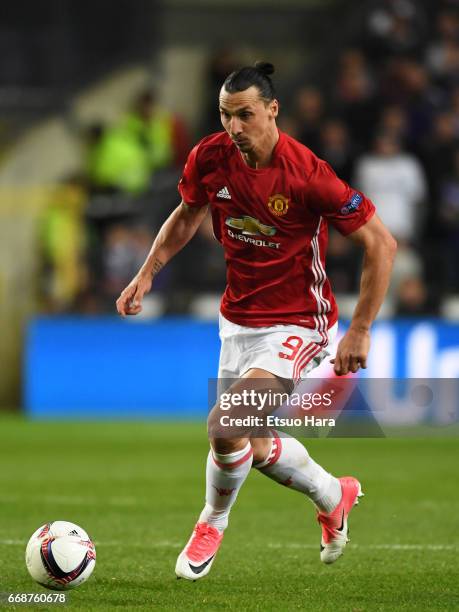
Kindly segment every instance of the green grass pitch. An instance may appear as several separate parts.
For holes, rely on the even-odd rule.
[[[337,475],[353,474],[362,480],[365,497],[350,517],[351,541],[342,559],[332,566],[322,566],[319,560],[319,531],[312,504],[300,495],[280,486],[254,471],[249,477],[234,508],[222,548],[209,576],[195,583],[174,579],[175,558],[188,537],[204,501],[204,463],[208,449],[204,424],[128,423],[33,423],[17,418],[0,418],[0,592],[45,592],[29,578],[24,561],[25,544],[34,530],[49,520],[65,519],[81,525],[95,539],[98,565],[88,582],[69,594],[66,609],[91,611],[118,608],[142,610],[331,610],[365,611],[370,610],[459,610],[459,439],[454,437],[423,439],[313,439],[306,442],[311,455]],[[40,610],[59,608],[41,605]]]

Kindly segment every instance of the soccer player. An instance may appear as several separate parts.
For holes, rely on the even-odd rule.
[[[202,139],[190,152],[179,186],[182,201],[162,227],[142,268],[116,301],[120,315],[136,315],[142,310],[142,299],[156,274],[192,238],[210,206],[215,236],[222,245],[227,263],[227,286],[221,302],[220,335],[222,343],[219,370],[219,379],[237,379],[231,387],[232,393],[251,384],[251,380],[298,381],[329,354],[327,349],[336,335],[338,311],[325,270],[328,223],[363,248],[364,256],[359,299],[348,330],[339,343],[332,363],[338,377],[365,368],[370,344],[369,330],[387,291],[396,243],[375,213],[373,202],[338,178],[326,162],[316,157],[312,151],[276,128],[279,107],[271,77],[275,67],[263,62],[231,73],[224,82],[218,98],[223,131]],[[211,436],[206,473],[206,502],[189,541],[177,559],[176,575],[193,581],[208,574],[227,527],[230,510],[252,466],[280,484],[285,484],[309,497],[316,507],[322,531],[320,560],[331,564],[340,557],[347,542],[349,512],[362,493],[359,481],[352,477],[336,478],[315,462],[296,439],[273,432],[272,437]],[[208,418],[211,425],[219,413],[218,401]]]

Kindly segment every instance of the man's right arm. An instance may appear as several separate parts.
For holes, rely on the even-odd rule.
[[[143,296],[150,290],[155,276],[173,256],[183,248],[193,237],[206,214],[208,206],[196,207],[191,207],[182,201],[163,224],[144,263],[135,277],[122,292],[116,303],[117,310],[120,315],[135,315],[141,312]]]

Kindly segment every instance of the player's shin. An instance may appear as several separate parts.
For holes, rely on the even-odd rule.
[[[281,438],[277,432],[273,432],[271,449],[265,460],[257,463],[252,466],[270,478],[283,485],[303,493],[310,499],[321,512],[330,513],[339,503],[342,495],[340,482],[312,459],[303,445],[296,439],[283,433]]]
[[[215,527],[221,532],[227,527],[229,513],[236,500],[238,493],[249,473],[252,465],[253,451],[249,442],[244,449],[228,454],[220,454],[211,449],[208,456],[206,474],[206,504],[199,518],[199,523],[207,523]]]

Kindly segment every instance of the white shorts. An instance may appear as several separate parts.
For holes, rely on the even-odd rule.
[[[319,365],[330,354],[329,350],[336,338],[338,323],[334,324],[331,328],[323,332],[295,325],[278,325],[254,328],[242,326],[228,321],[220,312],[219,321],[219,333],[221,341],[221,347],[218,378],[223,379],[241,378],[248,370],[255,368],[263,369],[277,376],[295,381],[306,377],[311,370]]]

